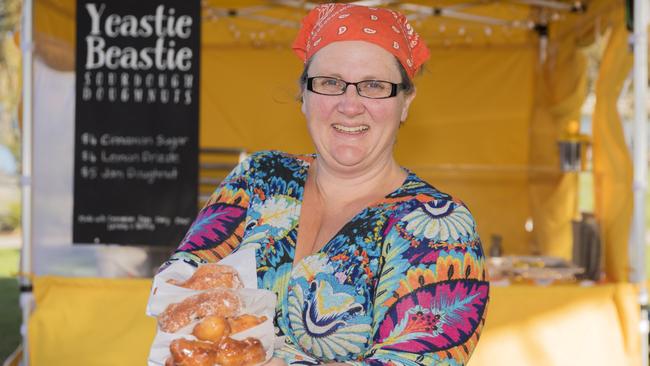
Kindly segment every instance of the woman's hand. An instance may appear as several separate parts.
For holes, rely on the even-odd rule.
[[[282,359],[278,358],[273,358],[266,363],[262,366],[287,366],[287,364]]]

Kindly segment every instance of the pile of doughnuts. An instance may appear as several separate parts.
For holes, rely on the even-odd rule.
[[[164,366],[250,366],[263,362],[267,355],[259,339],[251,337],[240,340],[229,337],[267,321],[267,317],[250,314],[242,314],[243,303],[236,291],[244,286],[236,270],[230,266],[211,263],[200,266],[187,281],[168,280],[171,284],[190,289],[203,291],[179,302],[170,304],[158,317],[158,325],[161,330],[168,333],[174,333],[194,322],[199,321],[193,328],[192,334],[197,340],[182,338],[175,339],[170,344],[171,357],[167,358]]]

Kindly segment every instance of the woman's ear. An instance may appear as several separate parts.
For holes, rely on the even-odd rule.
[[[407,118],[410,105],[416,95],[416,90],[414,86],[412,92],[406,95],[405,96],[405,101],[403,106],[401,115],[400,120],[400,122],[404,122]]]
[[[303,92],[300,96],[301,107],[301,111],[306,117],[306,106],[304,93]]]

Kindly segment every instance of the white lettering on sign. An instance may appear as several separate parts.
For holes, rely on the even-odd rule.
[[[174,38],[187,39],[191,36],[193,21],[192,17],[188,15],[175,16],[175,8],[167,8],[163,5],[157,6],[154,13],[138,17],[131,14],[105,14],[106,4],[88,3],[85,7],[91,22],[90,32],[85,38],[87,50],[85,68],[89,70],[105,67],[111,70],[119,69],[130,70],[149,70],[153,68],[161,71],[168,70],[188,71],[192,66],[192,49],[188,47],[177,48]],[[151,45],[137,50],[132,47],[121,47],[114,45],[108,45],[106,39],[120,38],[155,38]]]

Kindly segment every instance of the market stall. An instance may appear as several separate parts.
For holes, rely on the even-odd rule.
[[[628,255],[633,204],[633,166],[614,104],[633,65],[628,46],[624,2],[607,0],[572,3],[521,0],[513,2],[464,3],[386,2],[406,12],[431,47],[432,57],[421,76],[416,79],[417,93],[408,121],[400,132],[396,149],[398,160],[440,189],[462,198],[475,215],[486,250],[499,236],[503,255],[542,254],[572,260],[573,248],[572,220],[577,218],[578,173],[561,170],[557,143],[578,118],[587,92],[586,59],[581,49],[600,37],[608,37],[596,89],[597,100],[593,120],[593,173],[595,184],[595,214],[599,223],[606,284],[549,286],[493,286],[488,320],[472,365],[493,364],[498,354],[500,365],[583,365],[641,364],[638,291],[629,283],[642,269]],[[154,267],[156,262],[137,248],[98,245],[77,247],[64,227],[71,204],[65,177],[72,174],[72,165],[61,162],[62,181],[43,180],[36,171],[32,176],[33,202],[44,202],[42,207],[32,203],[34,236],[27,230],[23,269],[37,276],[33,279],[35,309],[28,323],[29,357],[33,364],[142,364],[156,325],[143,314],[150,280],[123,278],[129,275],[146,276],[132,268]],[[202,4],[199,134],[201,148],[277,149],[296,153],[312,151],[296,96],[301,65],[289,50],[298,22],[311,3],[288,1],[213,1]],[[73,139],[65,132],[74,127],[75,1],[64,0],[34,1],[33,143],[40,151],[32,156],[35,168],[54,156],[64,156]],[[61,140],[54,148],[46,144],[54,135]],[[644,181],[636,178],[637,192],[644,193]],[[55,211],[64,224],[50,224]],[[38,130],[52,121],[57,128]],[[639,271],[631,278],[630,265]]]

